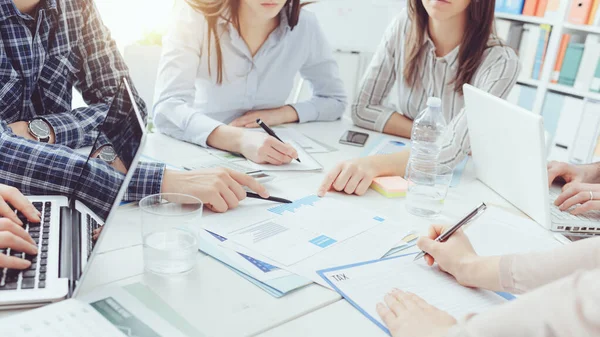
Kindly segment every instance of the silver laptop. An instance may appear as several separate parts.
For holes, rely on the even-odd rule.
[[[86,266],[95,258],[94,248],[104,236],[94,240],[94,231],[102,229],[104,225],[109,223],[121,201],[136,168],[146,138],[144,121],[136,104],[127,80],[123,79],[111,104],[94,145],[87,160],[97,150],[98,142],[101,137],[111,143],[127,170],[123,183],[111,198],[102,202],[109,202],[112,206],[108,215],[95,214],[90,208],[88,203],[98,202],[93,200],[80,200],[77,193],[80,187],[82,173],[70,196],[32,196],[28,197],[42,214],[42,223],[29,223],[25,217],[17,212],[26,229],[38,245],[38,256],[31,256],[9,249],[1,249],[4,254],[29,259],[32,263],[28,270],[0,269],[0,309],[30,308],[58,301],[73,296],[79,282],[85,276]],[[114,103],[117,98],[124,102],[123,109]]]
[[[546,145],[542,117],[469,85],[464,85],[464,91],[471,148],[476,170],[477,178],[541,225],[553,231],[573,235],[589,235],[600,234],[600,212],[593,212],[580,216],[575,216],[559,210],[553,203],[561,191],[559,186],[548,187]]]

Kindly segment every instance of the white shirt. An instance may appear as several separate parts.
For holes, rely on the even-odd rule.
[[[291,31],[285,15],[281,15],[281,24],[269,37],[254,57],[236,29],[224,20],[219,20],[216,30],[220,33],[223,58],[223,85],[216,85],[217,63],[214,41],[211,41],[211,76],[209,76],[207,23],[203,14],[196,11],[184,3],[176,15],[176,21],[163,40],[163,52],[158,72],[154,109],[154,122],[161,132],[182,140],[205,146],[208,136],[220,125],[229,123],[249,111],[284,107],[294,84],[297,72],[312,85],[313,97],[308,101],[291,104],[298,114],[300,123],[315,121],[332,121],[341,117],[347,105],[347,98],[331,48],[327,42],[313,13],[302,10],[298,25]]]

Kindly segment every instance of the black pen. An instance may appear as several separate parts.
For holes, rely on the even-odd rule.
[[[261,119],[257,119],[256,122],[266,133],[275,138],[281,142],[284,143],[275,133],[271,128],[264,123]],[[294,159],[297,160],[300,164],[301,162],[299,158],[298,158]]]
[[[292,201],[282,198],[274,197],[264,198],[259,195],[255,193],[249,192],[247,192],[247,197],[250,198],[265,200],[280,203],[289,204],[293,203]]]
[[[444,242],[449,239],[452,235],[462,227],[467,224],[471,222],[481,215],[487,208],[487,204],[483,203],[461,220],[455,225],[451,228],[436,238],[435,242]],[[414,262],[425,256],[427,254],[422,251],[415,257]]]

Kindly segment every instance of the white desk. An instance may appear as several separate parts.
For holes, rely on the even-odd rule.
[[[336,293],[316,285],[309,286],[279,299],[275,299],[211,258],[200,254],[194,271],[184,276],[165,278],[144,273],[141,241],[140,214],[135,204],[121,207],[114,222],[105,229],[103,242],[98,248],[99,252],[80,291],[86,293],[97,287],[113,283],[124,283],[143,281],[199,330],[210,336],[234,336],[255,335],[265,332],[263,336],[327,336],[336,335],[361,336],[378,336],[382,334],[374,325],[359,314]],[[341,161],[360,156],[365,149],[339,144],[338,140],[346,129],[356,129],[348,119],[332,123],[315,123],[292,126],[309,136],[340,149],[337,152],[313,155],[326,169],[321,173],[277,173],[278,178],[267,185],[272,194],[290,198],[316,192],[326,172]],[[460,186],[450,191],[443,214],[436,222],[446,223],[454,221],[482,201],[510,207],[504,200],[475,180],[471,165],[466,168]],[[145,152],[147,156],[178,166],[187,166],[213,158],[205,150],[193,145],[180,142],[159,134],[151,134]],[[333,193],[330,197],[342,199],[354,204],[375,209],[403,226],[425,231],[432,220],[415,217],[406,212],[403,199],[387,199],[372,190],[361,197]],[[205,216],[220,216],[227,222],[227,214],[219,215],[206,211]],[[380,135],[374,133],[369,142],[375,142]],[[13,312],[4,312],[0,315],[9,315]]]

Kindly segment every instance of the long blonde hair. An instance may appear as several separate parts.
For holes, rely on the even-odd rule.
[[[217,31],[217,23],[220,18],[231,23],[240,32],[239,17],[240,0],[185,0],[195,10],[203,14],[207,22],[208,30],[208,63],[209,75],[212,76],[211,65],[211,47],[214,40],[216,54],[217,56],[217,84],[222,84],[223,80],[223,58],[220,37]],[[307,4],[301,4],[299,0],[287,0],[282,10],[287,17],[289,26],[293,30],[299,22],[300,13],[303,6]]]

